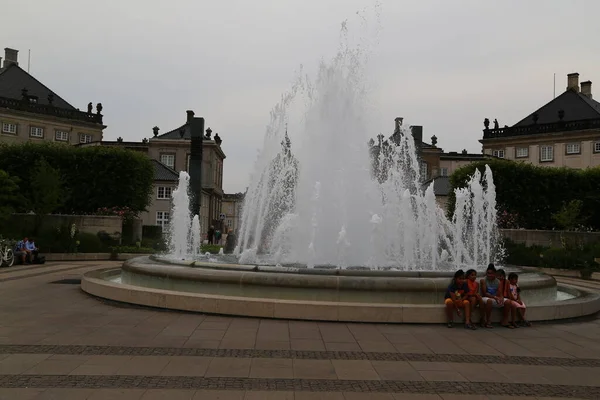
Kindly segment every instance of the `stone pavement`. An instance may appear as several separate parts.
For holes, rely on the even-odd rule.
[[[539,324],[531,328],[468,331],[461,328],[448,329],[444,326],[328,323],[225,317],[149,309],[117,304],[90,297],[80,290],[78,280],[84,271],[120,265],[116,262],[49,263],[43,266],[21,266],[0,270],[0,399],[284,399],[307,400],[413,399],[430,400],[471,399],[562,398],[600,399],[600,318],[565,323]]]

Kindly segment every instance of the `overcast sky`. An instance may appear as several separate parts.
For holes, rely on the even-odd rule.
[[[332,57],[337,49],[341,21],[348,20],[349,30],[360,31],[357,11],[374,8],[375,0],[170,0],[102,0],[3,0],[1,8],[0,47],[18,48],[20,65],[27,69],[27,52],[31,49],[31,74],[79,109],[85,110],[88,102],[103,102],[106,125],[104,140],[114,140],[120,136],[129,142],[152,136],[152,127],[158,125],[163,133],[184,123],[187,108],[206,118],[207,125],[220,134],[227,157],[224,167],[224,188],[226,192],[244,191],[269,118],[269,112],[289,87],[300,64],[310,69],[322,59]],[[469,0],[381,0],[381,20],[369,20],[370,27],[380,26],[378,45],[374,47],[369,79],[373,82],[373,95],[381,116],[392,131],[395,116],[403,116],[408,124],[423,125],[426,140],[434,134],[443,150],[479,152],[484,117],[498,118],[500,125],[511,125],[553,98],[553,76],[555,72],[557,95],[566,89],[566,73],[579,72],[581,81],[590,79],[600,85],[600,0],[511,0],[495,1]]]

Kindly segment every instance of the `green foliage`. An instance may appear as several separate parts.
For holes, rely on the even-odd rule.
[[[567,203],[563,204],[560,210],[552,215],[552,218],[560,229],[567,230],[575,230],[580,227],[585,223],[586,218],[581,215],[581,211],[583,206],[583,201],[579,200],[572,200]]]
[[[600,243],[585,245],[570,245],[560,248],[556,247],[526,246],[523,244],[517,244],[509,240],[505,240],[504,245],[506,252],[506,256],[505,260],[507,264],[522,266],[529,266],[547,268],[570,269],[588,271],[600,271],[600,266],[593,260],[600,257]]]
[[[161,237],[160,239],[156,239],[146,238],[142,239],[141,244],[140,242],[140,247],[149,248],[151,248],[155,250],[155,252],[163,252],[167,250],[167,245],[165,240]]]
[[[29,195],[36,187],[30,179],[31,168],[42,158],[53,168],[58,171],[65,190],[70,194],[55,212],[66,214],[90,214],[103,207],[127,207],[136,213],[144,211],[149,204],[154,172],[151,160],[143,154],[119,148],[100,146],[79,147],[48,143],[37,144],[28,142],[23,144],[0,144],[0,167],[13,176],[19,177],[21,192]],[[17,208],[16,212],[27,212],[26,205]]]
[[[37,161],[30,173],[30,179],[31,185],[28,197],[28,208],[36,214],[34,229],[36,233],[41,223],[43,216],[54,212],[58,207],[64,203],[64,199],[62,187],[61,177],[58,171],[54,168],[42,157]]]
[[[594,229],[600,229],[600,171],[600,167],[579,170],[564,168],[538,167],[530,164],[504,160],[486,160],[465,166],[455,171],[450,178],[452,189],[464,187],[477,168],[482,174],[485,170],[485,164],[489,165],[493,173],[496,190],[498,207],[502,212],[506,212],[516,218],[515,223],[522,228],[531,229],[553,229],[558,227],[557,222],[553,215],[560,214],[566,204],[568,211],[564,214],[572,217],[572,212],[578,208],[579,216],[575,219],[585,221],[586,225]],[[454,190],[452,190],[449,197],[448,214],[452,215],[455,204]],[[579,207],[576,203],[568,205],[574,200],[581,200]]]
[[[205,253],[208,252],[212,254],[218,254],[220,250],[223,246],[212,244],[208,244],[204,245],[201,245],[201,253]]]
[[[162,239],[162,227],[158,225],[143,225],[142,228],[142,237],[145,238],[153,239],[155,240]]]
[[[98,253],[109,252],[109,247],[105,246],[102,242],[98,235],[90,233],[80,232],[77,237],[77,242],[80,242],[77,246],[77,252],[84,253]]]
[[[23,203],[24,199],[19,190],[19,180],[16,176],[11,176],[5,171],[0,169],[0,224],[7,220],[10,215]]]

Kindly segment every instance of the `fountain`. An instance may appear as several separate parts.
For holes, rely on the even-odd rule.
[[[465,188],[456,190],[456,208],[450,219],[437,204],[432,184],[423,190],[419,153],[410,131],[399,129],[382,152],[373,158],[367,145],[369,104],[364,76],[365,55],[359,50],[344,45],[329,63],[321,63],[315,80],[299,78],[274,109],[246,196],[237,246],[233,255],[201,255],[198,217],[191,218],[188,192],[189,176],[181,171],[178,190],[174,191],[169,254],[138,258],[125,262],[122,268],[86,273],[81,287],[91,294],[132,303],[184,310],[263,317],[374,322],[444,322],[443,295],[454,270],[472,268],[483,271],[489,262],[501,262],[502,251],[497,240],[495,189],[491,168],[474,174]],[[600,297],[583,289],[562,285],[559,290],[555,279],[547,275],[506,267],[520,272],[522,296],[528,305],[528,317],[532,320],[556,319],[590,314],[600,310]]]

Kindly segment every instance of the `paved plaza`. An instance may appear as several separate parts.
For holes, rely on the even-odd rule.
[[[204,315],[151,309],[118,304],[91,297],[80,290],[78,283],[82,273],[99,268],[118,267],[119,262],[93,262],[51,263],[41,266],[19,266],[0,270],[0,399],[208,399],[376,400],[411,399],[430,400],[471,399],[528,399],[563,398],[600,399],[600,317],[561,323],[537,324],[531,328],[468,331],[459,326],[453,329],[438,325],[389,325],[305,322]],[[589,286],[600,288],[596,283],[585,283]]]

